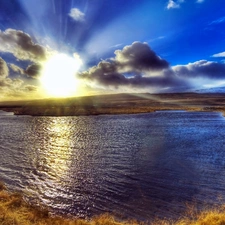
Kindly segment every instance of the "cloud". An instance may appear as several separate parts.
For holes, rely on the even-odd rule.
[[[211,22],[209,25],[218,24],[225,22],[225,17],[222,17],[218,19]]]
[[[131,44],[133,45],[126,46],[121,50],[117,50],[113,53],[115,53],[115,58],[112,58],[108,61],[101,61],[98,65],[91,68],[86,74],[86,76],[95,76],[108,75],[115,73],[115,74],[120,73],[130,73],[141,74],[145,72],[155,71],[159,71],[165,69],[169,67],[169,63],[165,60],[156,55],[156,53],[149,47],[147,43],[135,42]]]
[[[169,0],[167,4],[167,7],[165,7],[169,10],[170,9],[175,9],[180,8],[181,4],[185,2],[185,0],[176,0],[178,1],[173,0]],[[196,0],[196,3],[202,3],[206,0]]]
[[[186,78],[205,78],[214,80],[225,79],[225,64],[211,61],[203,60],[201,60],[196,62],[187,64],[188,65],[180,65],[172,67],[173,70],[176,76]]]
[[[38,89],[38,87],[33,85],[28,85],[24,86],[23,90],[26,92],[36,92]]]
[[[15,78],[17,79],[12,79],[8,77],[7,77],[3,79],[0,79],[0,100],[4,100],[21,99],[28,99],[37,98],[38,96],[42,96],[42,94],[37,86],[27,84],[21,79]]]
[[[21,96],[21,90],[22,86],[24,83],[24,81],[20,79],[11,79],[8,77],[4,77],[6,78],[0,78],[0,93],[1,91],[0,99],[5,99],[3,100],[10,99],[11,101],[11,97]]]
[[[184,82],[181,78],[174,76],[173,72],[169,66],[169,63],[165,60],[160,58],[146,43],[134,42],[132,45],[126,46],[121,50],[115,50],[115,58],[112,58],[108,61],[101,61],[98,65],[91,68],[89,70],[79,74],[78,77],[92,83],[99,85],[103,87],[111,87],[118,88],[122,87],[141,88],[157,88],[160,93],[160,89],[167,89],[188,88],[190,83]]]
[[[132,45],[123,47],[123,50],[116,50],[115,53],[115,58],[114,62],[116,65],[118,71],[127,72],[134,72],[140,73],[140,72],[149,70],[154,71],[163,69],[168,67],[169,63],[165,60],[162,59],[158,56],[156,54],[148,45],[147,43],[134,42]]]
[[[213,57],[225,57],[225,52],[220,52],[222,53],[218,53],[211,56]]]
[[[98,65],[93,67],[89,69],[89,71],[83,73],[83,76],[87,78],[93,79],[93,78],[106,80],[110,80],[114,79],[122,81],[124,78],[119,75],[122,73],[133,73],[137,75],[140,74],[150,72],[160,71],[169,67],[169,63],[165,60],[156,55],[156,53],[149,47],[147,43],[134,42],[131,46],[126,46],[121,50],[115,50],[115,58],[112,58],[108,61],[101,61]]]
[[[0,47],[0,51],[12,53],[14,56],[20,60],[25,60],[36,61],[45,60],[47,52],[45,48],[42,46],[34,43],[29,35],[19,30],[9,29],[8,29],[4,32],[0,31],[0,43],[1,43]]]
[[[39,76],[41,69],[41,65],[39,64],[33,63],[35,64],[28,65],[26,69],[25,70],[22,68],[14,64],[9,64],[9,66],[15,73],[24,75],[24,74],[28,76],[26,77],[33,78],[37,78]]]
[[[225,63],[221,63],[212,61],[202,60],[187,64],[188,65],[179,65],[170,67],[168,62],[165,60],[160,58],[146,43],[134,42],[132,45],[126,46],[121,50],[115,50],[115,57],[106,61],[104,60],[98,63],[98,65],[93,67],[88,70],[78,74],[78,78],[84,80],[87,85],[99,87],[104,89],[111,88],[117,89],[122,88],[138,89],[140,92],[143,89],[156,92],[175,91],[186,91],[195,88],[201,87],[204,83],[217,81],[221,80],[225,80]],[[202,80],[202,83],[198,82]]]
[[[169,0],[167,5],[167,9],[171,9],[180,8],[180,3],[181,3],[184,1],[176,2],[173,0]]]
[[[27,84],[21,79],[17,78],[13,78],[15,79],[10,78],[9,69],[6,62],[1,58],[0,59],[0,100],[10,100],[13,98],[21,99],[21,98],[25,99],[26,98],[33,98],[37,97],[37,94],[41,94],[42,93],[38,93],[38,89],[36,86]],[[9,66],[13,71],[17,73],[24,74],[24,70],[18,66],[14,64],[9,64]]]
[[[0,79],[4,79],[4,78],[8,77],[9,71],[7,64],[0,56]]]
[[[24,72],[28,77],[33,78],[37,78],[39,75],[41,68],[42,67],[38,64],[31,64],[33,65],[29,65]]]
[[[1,89],[4,88],[5,90],[6,86],[8,88],[16,88],[22,84],[24,82],[20,79],[13,79],[9,78],[9,69],[6,62],[1,58],[0,59],[0,85]]]
[[[68,14],[74,21],[83,22],[85,19],[85,14],[82,12],[77,8],[73,8],[69,11],[71,12]]]
[[[15,73],[20,74],[24,74],[24,69],[23,69],[20,67],[14,64],[10,63],[9,66]]]

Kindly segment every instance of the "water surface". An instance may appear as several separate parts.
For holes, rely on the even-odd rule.
[[[71,214],[80,217],[87,217],[106,212],[114,213],[116,215],[143,220],[150,220],[156,216],[163,217],[178,217],[186,208],[186,204],[195,204],[199,206],[206,204],[225,203],[224,195],[225,187],[225,121],[220,113],[202,112],[187,112],[161,111],[149,114],[66,117],[39,117],[0,115],[0,151],[1,155],[0,172],[0,178],[13,190],[23,190],[28,198],[32,200],[38,200],[49,207],[54,212],[62,214]]]

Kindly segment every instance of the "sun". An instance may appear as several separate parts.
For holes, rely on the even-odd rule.
[[[77,80],[75,76],[79,69],[82,63],[80,59],[75,55],[71,57],[65,54],[55,54],[46,61],[43,65],[43,69],[41,75],[41,82],[44,89],[47,94],[48,95],[54,97],[67,97],[75,95],[77,91],[79,85],[79,81]]]

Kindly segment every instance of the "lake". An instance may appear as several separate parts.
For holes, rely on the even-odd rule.
[[[125,218],[134,218],[145,221],[158,217],[166,217],[175,218],[185,211],[188,204],[194,204],[198,209],[206,205],[225,204],[225,120],[221,113],[205,112],[160,111],[154,113],[130,115],[111,115],[68,117],[44,117],[16,116],[5,113],[0,113],[0,151],[1,155],[0,172],[0,179],[12,190],[23,191],[26,197],[32,202],[47,205],[52,212],[86,218],[106,212]]]

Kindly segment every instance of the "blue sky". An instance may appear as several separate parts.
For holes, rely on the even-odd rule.
[[[17,99],[46,97],[43,93],[42,85],[40,81],[45,64],[53,54],[65,54],[70,57],[75,53],[83,63],[75,75],[76,79],[80,81],[79,85],[81,92],[74,95],[125,92],[163,92],[186,91],[225,85],[225,2],[221,0],[214,1],[210,0],[159,0],[155,1],[143,0],[43,0],[0,0],[0,88],[1,100],[8,99]],[[64,78],[64,74],[55,74]],[[57,64],[64,64],[63,60]],[[54,75],[52,80],[54,84]]]

